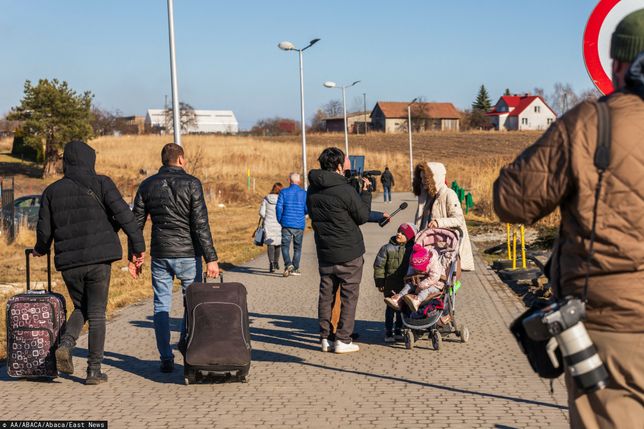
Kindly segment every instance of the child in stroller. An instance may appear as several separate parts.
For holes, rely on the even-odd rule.
[[[431,296],[435,296],[441,293],[444,285],[441,281],[441,277],[444,276],[444,269],[438,254],[433,248],[415,244],[411,255],[409,268],[405,280],[405,286],[399,293],[385,299],[385,302],[396,311],[400,311],[400,301],[402,300],[407,304],[408,308],[414,312],[418,311],[421,304]]]
[[[459,233],[448,229],[436,228],[427,228],[416,235],[415,246],[420,246],[437,254],[436,261],[440,263],[441,268],[433,268],[433,270],[442,272],[438,282],[429,288],[437,292],[424,295],[426,299],[418,299],[420,306],[408,305],[402,309],[402,315],[404,330],[405,344],[408,349],[413,348],[415,341],[421,338],[425,332],[428,332],[435,351],[440,348],[443,336],[454,334],[463,342],[467,342],[469,338],[469,331],[462,323],[457,323],[455,315],[456,291],[461,287],[460,278]],[[410,297],[405,302],[410,302]],[[433,253],[430,259],[434,257]]]

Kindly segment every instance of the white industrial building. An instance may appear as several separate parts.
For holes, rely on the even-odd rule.
[[[556,119],[556,115],[541,96],[522,95],[502,96],[492,110],[485,114],[490,118],[491,122],[495,129],[500,130],[544,130],[550,126]]]
[[[188,128],[187,133],[215,133],[236,134],[239,130],[239,124],[233,112],[224,110],[194,110],[196,118],[196,124]],[[166,125],[166,109],[148,109],[145,120],[145,127],[149,130],[160,130],[165,131]]]

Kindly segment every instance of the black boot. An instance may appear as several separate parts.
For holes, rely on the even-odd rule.
[[[269,263],[269,271],[270,273],[274,273],[275,271],[274,265],[273,263]]]
[[[85,383],[87,385],[96,385],[107,382],[108,378],[107,374],[101,372],[100,367],[96,368],[87,368],[87,377]]]
[[[279,271],[280,269],[278,260],[277,262],[276,260],[273,264],[275,271]]]
[[[174,359],[170,358],[172,359],[165,359],[161,360],[160,369],[161,373],[172,373],[174,370]]]
[[[62,373],[69,374],[73,374],[74,370],[73,364],[72,353],[74,346],[74,340],[66,336],[61,340],[61,341],[59,346],[55,352],[57,370]]]

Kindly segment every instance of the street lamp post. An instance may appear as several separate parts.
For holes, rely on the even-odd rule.
[[[343,106],[344,126],[345,148],[345,156],[349,157],[348,134],[347,116],[346,107],[346,89],[355,85],[360,82],[359,80],[347,85],[338,87],[335,82],[330,81],[324,82],[323,86],[330,88],[337,88],[342,90]]]
[[[169,34],[169,36],[171,75],[172,98],[173,112],[173,120],[174,142],[181,146],[180,119],[179,101],[176,66],[175,44],[174,29],[173,6],[173,0],[167,0]]]
[[[299,55],[300,94],[301,122],[302,146],[302,159],[303,169],[304,189],[308,189],[307,166],[306,137],[306,124],[305,120],[304,97],[303,70],[303,51],[309,48],[319,41],[321,39],[317,38],[310,41],[310,43],[305,47],[301,49],[297,49],[293,43],[286,41],[280,42],[278,45],[279,48],[286,51],[297,51]]]
[[[413,191],[413,177],[414,173],[413,158],[412,130],[411,117],[411,107],[419,98],[415,98],[407,105],[408,121],[408,128],[409,150],[410,176],[410,185]]]

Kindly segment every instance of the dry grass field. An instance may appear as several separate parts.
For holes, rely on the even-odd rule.
[[[203,180],[210,215],[210,222],[218,253],[225,269],[228,264],[237,264],[255,256],[263,250],[252,245],[250,237],[257,221],[257,210],[262,198],[276,180],[285,183],[289,172],[301,170],[300,137],[260,138],[256,137],[190,136],[183,137],[188,159],[188,171]],[[414,133],[414,158],[416,162],[439,161],[447,164],[448,182],[456,180],[474,195],[476,207],[470,219],[493,224],[495,218],[491,208],[491,186],[501,166],[510,161],[522,150],[539,137],[540,133],[506,133],[484,132],[444,133]],[[139,183],[160,168],[160,148],[172,138],[171,136],[145,136],[101,137],[90,142],[97,152],[97,173],[112,176],[127,201],[131,201]],[[383,169],[387,164],[395,175],[397,191],[410,191],[408,145],[407,134],[389,135],[375,133],[365,136],[350,135],[350,154],[366,156],[366,169]],[[134,282],[123,269],[127,264],[123,261],[114,263],[108,310],[110,316],[122,307],[150,296],[149,272],[144,272],[143,279]],[[11,141],[0,139],[0,175],[15,175],[17,194],[40,193],[47,183],[37,177],[38,167],[9,156]],[[0,246],[0,283],[24,281],[24,247],[33,245],[35,238],[33,231],[24,230],[14,244]],[[344,147],[343,134],[308,134],[308,168],[317,168],[316,158],[325,147],[333,146]],[[0,359],[5,355],[5,319],[0,317]],[[44,279],[44,262],[37,262],[33,280]],[[57,291],[67,293],[57,272],[54,276]],[[247,188],[247,174],[250,169],[251,189]],[[3,308],[7,297],[0,297],[0,304]],[[149,241],[149,227],[144,234]]]

